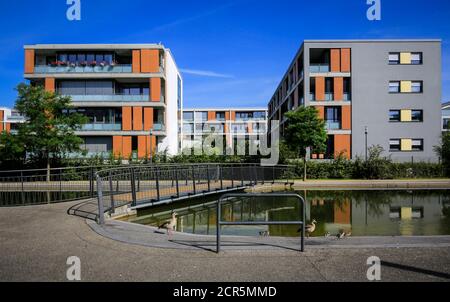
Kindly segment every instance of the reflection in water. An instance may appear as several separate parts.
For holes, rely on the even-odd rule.
[[[298,192],[307,199],[306,214],[308,222],[314,219],[318,221],[316,229],[311,236],[324,236],[328,234],[335,235],[344,231],[355,236],[450,235],[450,191],[442,190],[436,191],[316,191]],[[216,203],[214,199],[203,199],[195,202],[173,204],[154,208],[139,212],[137,216],[128,218],[132,222],[156,226],[165,220],[169,219],[173,210],[178,213],[178,231],[196,234],[203,234],[214,235],[216,231]],[[282,221],[301,220],[301,208],[296,199],[288,198],[256,198],[234,199],[223,205],[222,211],[223,215],[222,219],[226,221]],[[260,234],[275,236],[300,236],[297,231],[299,226],[224,226],[222,234],[256,236]]]

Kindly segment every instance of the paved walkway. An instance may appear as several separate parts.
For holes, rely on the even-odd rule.
[[[14,208],[0,208],[0,281],[66,281],[67,257],[77,256],[81,259],[82,269],[82,280],[87,281],[281,281],[366,281],[367,259],[371,256],[379,256],[384,262],[382,269],[382,281],[450,281],[450,249],[446,238],[435,238],[440,244],[431,241],[414,246],[393,247],[385,246],[357,248],[351,247],[336,247],[316,248],[309,244],[305,253],[301,253],[283,248],[245,248],[233,249],[227,248],[219,255],[201,248],[186,247],[174,249],[158,248],[121,242],[104,237],[93,231],[83,218],[67,215],[67,210],[77,202],[72,203]],[[356,245],[358,238],[352,239],[338,244]],[[142,230],[145,236],[152,235],[147,228]],[[160,235],[160,242],[167,240],[165,235]],[[252,240],[263,241],[267,239],[253,238]]]

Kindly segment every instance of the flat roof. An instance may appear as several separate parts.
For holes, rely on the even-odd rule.
[[[442,42],[442,39],[328,39],[324,40],[304,40],[304,43],[372,43],[376,42],[381,43],[387,43],[392,42],[399,43],[404,42],[408,43],[415,42]]]
[[[242,108],[235,107],[231,107],[229,108],[191,108],[183,109],[183,111],[268,111],[268,108],[264,107],[250,108],[246,107]]]
[[[153,48],[166,49],[162,44],[35,44],[33,45],[24,45],[24,49],[50,50],[64,50],[68,49],[89,50],[97,49],[102,50],[106,50],[129,49],[138,49]]]

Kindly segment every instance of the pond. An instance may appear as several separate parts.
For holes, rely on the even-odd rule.
[[[317,220],[316,231],[310,236],[334,236],[342,232],[351,233],[351,236],[409,236],[432,235],[450,235],[450,190],[425,190],[403,191],[374,190],[370,191],[303,191],[297,193],[306,198],[306,213],[307,221]],[[188,202],[165,205],[139,211],[137,215],[125,219],[130,222],[147,225],[158,226],[171,217],[172,210],[177,213],[177,231],[195,234],[210,235],[216,235],[216,197],[192,200]],[[301,220],[301,207],[296,199],[285,197],[279,198],[272,197],[268,198],[247,198],[235,199],[223,204],[222,213],[224,221],[290,221]],[[284,236],[288,237],[299,236],[298,226],[288,225],[284,226],[223,226],[222,235],[234,235],[257,236],[262,234],[273,236]]]

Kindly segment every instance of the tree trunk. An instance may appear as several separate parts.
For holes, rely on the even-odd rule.
[[[303,177],[303,181],[306,182],[307,178],[307,163],[306,158],[307,160],[307,155],[305,155],[304,158],[304,170]]]
[[[47,155],[47,168],[46,166],[47,171],[46,175],[48,176],[46,178],[48,183],[49,182],[51,181],[51,168],[50,159]]]

